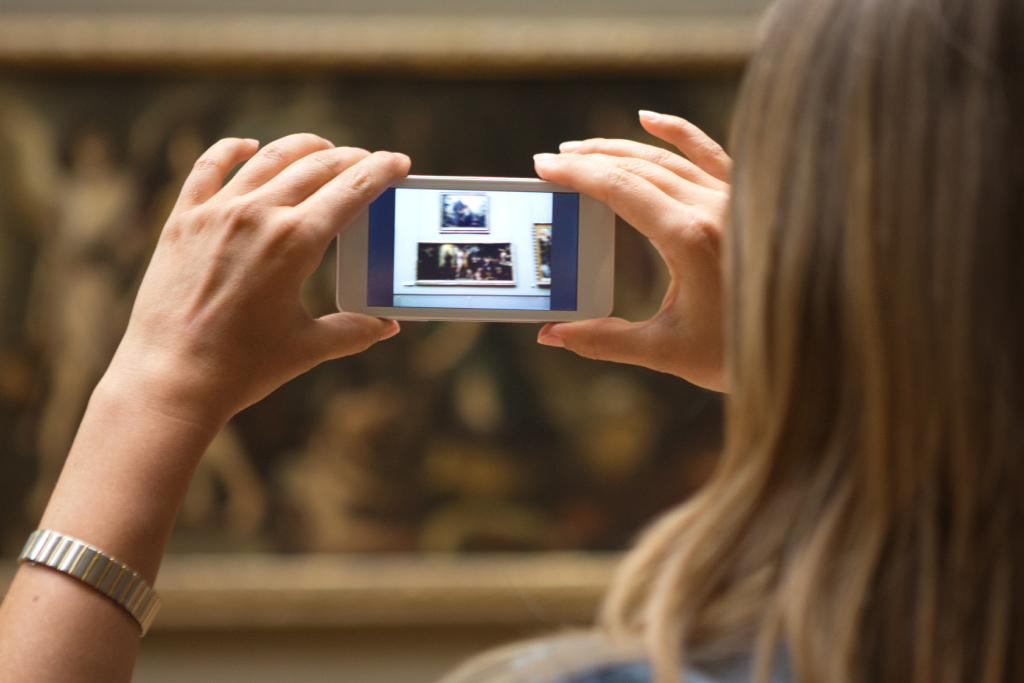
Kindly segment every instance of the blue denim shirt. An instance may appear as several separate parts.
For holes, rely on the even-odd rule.
[[[652,683],[653,679],[651,668],[647,662],[633,662],[633,663],[609,665],[563,678],[552,683]],[[748,658],[738,658],[733,660],[703,667],[689,669],[685,679],[686,683],[752,683],[754,679],[752,672],[752,661]],[[787,659],[784,655],[777,658],[775,670],[771,678],[772,683],[792,683],[793,679]]]

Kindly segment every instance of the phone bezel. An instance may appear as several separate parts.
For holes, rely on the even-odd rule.
[[[367,289],[369,210],[364,210],[338,235],[336,300],[339,310],[363,313],[387,319],[402,320],[451,320],[505,322],[546,322],[580,320],[604,317],[610,314],[613,304],[614,272],[614,213],[604,204],[588,196],[565,187],[539,179],[432,176],[410,176],[394,184],[393,188],[481,191],[514,191],[579,194],[579,215],[577,278],[577,311],[555,311],[394,307],[370,307],[366,305]]]

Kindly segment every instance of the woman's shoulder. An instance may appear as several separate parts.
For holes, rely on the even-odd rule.
[[[606,665],[559,678],[551,683],[653,683],[654,679],[650,664],[643,661],[636,661]],[[731,659],[702,665],[688,669],[685,678],[686,683],[750,683],[754,681],[752,662],[750,657],[736,657]],[[780,656],[770,683],[792,683],[792,677],[785,656]]]
[[[614,642],[596,631],[580,634],[571,634],[514,644],[474,658],[444,678],[440,683],[653,683],[652,669],[641,644]],[[695,664],[686,670],[686,683],[750,683],[754,682],[752,658],[746,655],[736,655],[728,658],[694,658]],[[780,651],[770,683],[792,683],[784,651]]]
[[[589,671],[578,672],[553,683],[652,683],[653,679],[649,664],[640,662],[609,665]]]

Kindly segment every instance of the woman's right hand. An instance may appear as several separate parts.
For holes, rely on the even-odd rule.
[[[639,365],[674,374],[697,385],[720,391],[727,391],[724,363],[724,318],[721,244],[730,198],[731,161],[722,148],[691,123],[677,117],[641,111],[640,121],[647,131],[677,147],[688,159],[659,148],[631,141],[597,139],[562,144],[560,155],[536,155],[536,171],[541,178],[578,190],[605,203],[650,240],[668,266],[672,281],[657,315],[645,322],[630,322],[616,318],[548,324],[541,330],[538,341],[544,345],[564,347],[584,357]]]
[[[127,564],[152,584],[194,469],[216,433],[232,414],[322,361],[355,353],[399,331],[396,323],[343,311],[314,319],[302,307],[299,296],[302,283],[316,269],[333,237],[379,194],[409,171],[410,159],[399,154],[340,148],[317,136],[300,133],[277,141],[259,150],[255,140],[226,139],[217,143],[198,160],[164,229],[141,286],[126,333],[105,376],[95,390],[40,526],[86,541]],[[134,618],[100,593],[62,574],[25,565],[20,568],[0,608],[0,681],[129,682],[141,632]],[[242,168],[225,184],[231,169],[244,161]]]
[[[390,185],[407,174],[411,162],[405,155],[336,147],[316,135],[300,134],[283,138],[260,149],[254,140],[226,139],[217,143],[198,160],[166,225],[140,289],[126,333],[105,378],[151,401],[162,401],[170,410],[223,420],[321,362],[362,351],[374,343],[398,332],[398,323],[341,311],[314,320],[302,308],[299,295],[303,281],[317,269],[330,242],[353,218]],[[223,181],[240,162],[246,162],[228,183]]]

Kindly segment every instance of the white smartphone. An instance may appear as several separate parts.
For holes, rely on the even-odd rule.
[[[399,320],[458,320],[536,322],[582,320],[608,316],[613,305],[614,213],[603,203],[559,185],[535,179],[409,176],[387,190],[338,237],[337,302],[339,309]]]

